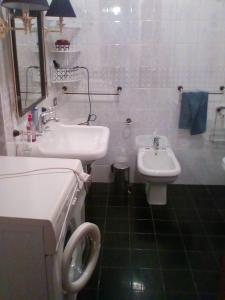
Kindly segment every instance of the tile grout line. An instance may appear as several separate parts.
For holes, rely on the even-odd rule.
[[[223,223],[225,223],[225,220],[220,208],[219,209],[215,200],[216,197],[214,195],[210,190],[210,187],[209,189],[207,185],[206,188],[206,189],[212,197],[214,202],[215,208],[216,206],[216,209],[221,217],[222,217]],[[219,260],[216,252],[213,246],[208,234],[207,233],[206,231],[206,237],[212,250],[213,250],[212,253],[217,263],[217,266],[220,267]],[[219,238],[222,236],[220,235],[221,236],[216,236]],[[205,227],[203,226],[204,227],[204,231],[205,231]]]
[[[202,218],[199,212],[199,210],[196,204],[195,200],[195,198],[193,202],[194,208],[198,216],[199,220],[200,223],[203,229],[204,235],[203,235],[206,239],[210,247],[210,250],[212,251],[208,251],[206,252],[210,252],[214,258],[217,263],[218,268],[219,266],[218,257],[217,257],[214,247],[213,247],[204,225],[204,220],[202,220]],[[192,195],[190,190],[188,188],[188,192],[190,196],[191,199],[192,197]],[[208,192],[209,192],[208,188],[206,187],[208,186],[204,186],[205,190]],[[210,270],[209,272],[211,272]]]
[[[213,247],[204,225],[204,220],[202,220],[200,213],[199,215],[199,210],[197,206],[196,205],[195,201],[193,201],[194,207],[195,210],[198,216],[199,220],[200,223],[203,229],[204,235],[203,235],[207,240],[210,247],[211,251],[210,251],[217,263],[218,268],[219,267],[218,258],[215,251],[214,247]],[[188,188],[188,192],[191,197],[191,193]],[[207,190],[206,186],[205,189]]]
[[[160,257],[158,244],[158,240],[156,230],[154,215],[153,214],[152,207],[150,204],[150,210],[152,218],[153,226],[153,233],[155,238],[156,244],[156,251],[158,259],[159,265],[160,274],[162,282],[163,290],[163,294],[166,300],[167,298],[166,287],[164,279],[163,270]],[[147,202],[147,199],[146,200]]]
[[[179,220],[177,216],[176,208],[175,210],[174,208],[175,220],[177,224],[180,237],[184,248],[184,252],[187,260],[189,270],[191,275],[192,281],[194,285],[195,290],[197,298],[200,300],[201,300],[199,294],[196,282],[195,281],[194,276],[191,265],[188,255],[188,251],[187,251],[185,243],[183,238],[183,234],[180,227]],[[186,185],[185,184],[185,189],[186,189],[188,194],[189,194],[190,196],[189,191]]]
[[[207,185],[206,188],[206,189],[211,196],[212,196],[214,203],[215,206],[217,211],[221,217],[223,221],[224,223],[225,221],[225,220],[220,208],[218,207],[216,202],[215,199],[216,198],[214,194],[212,193],[208,187]]]
[[[105,193],[106,196],[105,211],[103,226],[102,230],[101,255],[99,261],[99,271],[97,277],[98,280],[96,290],[96,299],[99,300],[101,296],[100,292],[102,292],[100,288],[102,275],[103,265],[103,249],[106,249],[103,246],[105,238],[108,212],[108,208],[111,207],[110,201],[110,195],[111,187],[108,183],[108,187]],[[180,221],[178,217],[178,213],[177,209],[186,209],[184,208],[174,208],[173,203],[170,208],[174,213],[174,220],[177,225],[178,229],[178,233],[181,239],[182,244],[184,249],[183,251],[186,257],[188,265],[188,269],[190,273],[194,287],[196,291],[195,293],[198,299],[200,300],[201,291],[200,293],[196,282],[194,276],[195,269],[191,265],[188,254],[189,252],[186,246],[184,238],[186,236],[193,236],[191,235],[183,234],[180,225]],[[197,206],[194,198],[191,191],[188,187],[188,185],[184,185],[184,188],[188,196],[193,203],[192,210],[195,211],[198,217],[198,221],[203,228],[202,234],[196,236],[196,237],[200,236],[205,237],[210,247],[207,253],[211,253],[211,254],[216,260],[218,266],[219,266],[218,257],[214,248],[210,240],[210,236],[216,236],[214,235],[208,235],[207,232],[206,227],[204,226],[204,219],[201,218],[200,212],[201,206],[199,209]],[[166,286],[163,271],[165,268],[162,267],[160,256],[160,252],[165,250],[160,250],[156,228],[156,221],[160,221],[160,219],[154,219],[153,208],[151,205],[148,207],[140,206],[140,207],[150,210],[151,216],[151,220],[153,224],[153,233],[144,233],[136,232],[136,234],[145,234],[154,235],[155,239],[156,250],[158,259],[160,275],[162,283],[164,297],[167,299]],[[129,249],[129,261],[130,283],[129,285],[132,293],[132,272],[133,268],[132,259],[132,244],[132,234],[134,233],[132,230],[132,208],[136,208],[129,200],[127,204],[128,212],[128,232],[123,232],[129,234],[129,248],[114,248],[117,249]],[[221,215],[222,213],[215,204],[217,212]],[[205,251],[199,251],[189,251],[194,252],[205,253]],[[124,219],[122,218],[113,218],[113,220],[120,219]],[[164,234],[169,236],[172,235],[177,235],[175,234]],[[140,219],[142,220],[146,220],[150,221],[150,219]],[[205,270],[205,272],[212,272],[209,270]],[[117,205],[112,207],[122,207]],[[193,221],[185,221],[191,223],[195,221]],[[124,233],[122,232],[116,231],[116,233]],[[161,221],[170,221],[162,219]],[[155,269],[153,268],[145,268],[148,269]],[[208,191],[206,185],[205,189]],[[206,223],[211,221],[205,221]],[[211,198],[214,200],[214,197]],[[104,207],[103,205],[100,207]],[[193,193],[194,196],[194,190]]]
[[[104,221],[102,237],[101,242],[101,254],[99,260],[99,270],[98,277],[97,290],[96,299],[98,300],[100,297],[100,283],[102,275],[102,266],[103,256],[103,252],[104,246],[103,248],[105,235],[106,229],[107,211],[108,210],[109,196],[110,186],[108,182],[108,184],[106,202],[105,208],[105,212]]]
[[[133,275],[132,270],[133,270],[132,257],[132,232],[131,228],[132,224],[131,225],[132,220],[131,215],[130,197],[133,196],[133,193],[129,194],[130,193],[127,193],[128,201],[127,205],[128,211],[128,219],[129,235],[129,261],[130,277],[131,275],[130,282],[130,291],[131,293],[133,288],[132,283],[133,283],[132,279]]]

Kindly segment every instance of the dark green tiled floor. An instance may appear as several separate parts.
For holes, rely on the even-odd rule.
[[[145,198],[144,185],[140,184],[134,184],[130,195],[125,195],[115,191],[113,184],[93,184],[86,200],[86,220],[96,223],[100,228],[102,235],[102,250],[95,272],[87,286],[78,296],[78,300],[225,300],[225,288],[222,283],[225,279],[225,186],[198,186],[172,185],[168,187],[168,206],[149,206]]]

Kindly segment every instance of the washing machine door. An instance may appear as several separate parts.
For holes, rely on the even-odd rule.
[[[63,288],[65,292],[72,293],[78,293],[86,285],[92,274],[95,268],[99,255],[101,244],[101,236],[99,228],[95,224],[89,223],[82,223],[73,233],[68,241],[66,245],[63,253],[62,264],[62,278]]]

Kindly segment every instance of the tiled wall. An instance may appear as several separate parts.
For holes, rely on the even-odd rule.
[[[70,65],[84,65],[89,68],[91,75],[91,91],[113,92],[119,84],[124,88],[120,97],[93,97],[93,112],[99,116],[95,124],[108,126],[111,131],[111,136],[108,156],[96,163],[95,170],[96,180],[102,181],[107,179],[110,172],[110,166],[122,152],[127,152],[132,170],[132,176],[135,181],[139,180],[135,171],[136,167],[136,158],[135,137],[140,134],[151,134],[155,131],[159,134],[167,136],[182,166],[182,174],[179,179],[180,183],[224,184],[225,180],[225,174],[221,167],[221,159],[225,153],[225,147],[220,145],[209,142],[209,135],[214,123],[215,109],[218,105],[225,103],[225,96],[209,96],[208,130],[206,134],[192,137],[189,133],[178,129],[178,123],[180,104],[177,86],[182,84],[186,90],[193,90],[200,89],[210,91],[219,91],[219,86],[225,83],[225,17],[225,2],[217,0],[139,0],[71,0],[78,17],[76,21],[81,24],[81,29],[76,32],[72,31],[73,35],[66,29],[64,36],[71,39],[75,46],[82,50],[78,57],[69,56]],[[78,96],[64,96],[60,108],[62,120],[73,122],[81,117],[85,117],[88,111],[87,100]],[[78,86],[68,85],[71,90],[83,90],[84,82]],[[128,128],[124,123],[127,117],[132,118],[133,124]],[[52,42],[55,36],[51,36]]]
[[[0,155],[5,155],[5,150],[6,152],[5,145],[5,138],[4,123],[3,119],[2,102],[2,93],[0,93]],[[2,90],[2,84],[0,87],[0,90]],[[1,76],[0,79],[2,79],[1,77],[3,76]],[[2,80],[0,81],[3,82]]]
[[[203,135],[191,137],[189,133],[178,129],[178,123],[180,104],[177,86],[182,84],[186,90],[193,90],[200,89],[210,91],[217,91],[220,85],[225,84],[224,72],[225,66],[225,2],[220,0],[75,0],[71,0],[78,17],[72,25],[73,29],[65,29],[62,36],[52,33],[47,33],[49,51],[55,40],[62,37],[70,39],[74,47],[81,50],[80,54],[71,54],[63,56],[56,56],[48,51],[50,57],[49,66],[54,58],[63,65],[75,66],[82,65],[89,67],[91,78],[91,91],[114,92],[119,85],[123,87],[123,91],[120,97],[93,97],[93,112],[99,117],[94,124],[109,126],[111,133],[109,152],[105,158],[96,162],[94,172],[96,181],[105,181],[110,180],[110,165],[122,154],[127,153],[132,171],[132,179],[138,182],[139,178],[136,172],[136,156],[135,137],[140,134],[151,134],[155,131],[159,134],[167,136],[182,166],[182,174],[179,179],[179,183],[218,184],[225,184],[225,173],[221,167],[221,160],[225,153],[225,146],[209,142],[209,135],[214,123],[215,113],[215,108],[225,102],[225,96],[209,96],[208,131]],[[79,119],[86,118],[88,111],[87,97],[74,96],[59,96],[59,114],[62,120],[68,122],[75,122]],[[78,91],[86,89],[86,81],[82,80],[79,84],[68,84],[69,89]],[[124,124],[127,117],[132,118],[133,124],[129,127]],[[60,95],[61,84],[54,85]],[[75,29],[76,24],[81,25],[81,29]],[[66,23],[74,21],[65,20]]]
[[[13,80],[11,63],[9,55],[9,44],[7,39],[3,40],[0,40],[0,103],[0,150],[0,155],[6,155],[6,153],[10,155],[14,154],[14,145],[13,141],[12,132],[14,127],[13,125],[16,121],[16,109],[14,100],[14,95]]]
[[[12,61],[11,56],[9,35],[4,39],[0,39],[0,155],[16,155],[16,151],[15,140],[13,137],[12,133],[14,129],[25,129],[27,117],[26,115],[21,118],[18,116],[16,103],[15,100],[15,94]],[[54,87],[49,86],[48,94],[49,96],[42,105],[48,106],[52,105],[52,100],[57,92]],[[33,51],[30,56],[26,53],[26,58],[25,63],[29,62],[33,53]],[[28,40],[30,35],[27,35]],[[34,59],[32,63],[35,63]],[[1,9],[0,14],[1,16]]]
[[[5,143],[5,137],[4,126],[2,112],[1,101],[0,104],[0,155],[4,155],[6,154]]]

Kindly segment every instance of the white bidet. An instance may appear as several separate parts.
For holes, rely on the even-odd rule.
[[[137,161],[138,170],[144,177],[147,183],[146,188],[147,200],[149,204],[160,205],[165,205],[167,202],[167,184],[175,181],[181,172],[181,167],[171,148],[167,146],[162,149],[160,147],[160,142],[157,146],[157,150],[153,147],[143,147],[138,150],[138,154]]]

